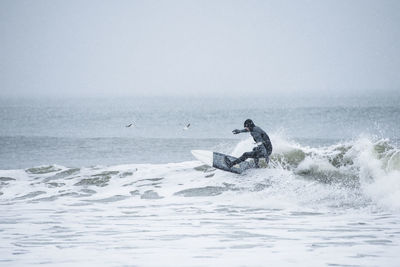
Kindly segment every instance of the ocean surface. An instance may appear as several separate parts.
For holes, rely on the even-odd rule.
[[[400,98],[393,96],[351,98],[180,98],[155,97],[101,99],[97,98],[0,98],[0,266],[337,266],[400,266]],[[270,164],[265,168],[249,170],[240,175],[216,170],[197,161],[189,152],[194,149],[212,150],[238,156],[254,147],[253,140],[246,134],[233,135],[231,130],[243,127],[243,120],[250,118],[269,134],[274,148]],[[190,122],[189,130],[182,129]]]

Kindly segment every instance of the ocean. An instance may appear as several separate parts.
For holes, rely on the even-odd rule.
[[[184,97],[72,98],[0,98],[0,265],[5,266],[318,266],[400,266],[400,228],[400,98],[392,96],[365,97],[348,98],[286,97],[204,98]],[[211,150],[238,156],[252,149],[254,142],[247,133],[233,135],[231,130],[243,128],[243,121],[249,118],[268,133],[274,148],[269,165],[265,168],[249,170],[240,175],[216,170],[197,161],[189,152],[194,149]],[[190,122],[188,130],[182,129]]]

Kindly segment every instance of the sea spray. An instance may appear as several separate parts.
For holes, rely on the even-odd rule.
[[[399,149],[389,144],[388,140],[383,140],[373,141],[371,138],[363,137],[356,141],[352,148],[347,155],[353,158],[358,168],[359,177],[363,189],[367,195],[373,198],[374,202],[387,208],[400,209],[400,170],[396,163],[398,159]]]

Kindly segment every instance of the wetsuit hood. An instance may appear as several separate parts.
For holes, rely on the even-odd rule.
[[[244,127],[247,128],[249,128],[251,131],[255,126],[255,125],[251,119],[247,119],[244,123]]]

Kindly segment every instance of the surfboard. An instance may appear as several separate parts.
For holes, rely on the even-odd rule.
[[[197,159],[202,162],[209,166],[215,167],[215,168],[226,171],[234,173],[240,174],[246,170],[252,168],[254,168],[254,162],[250,162],[246,161],[240,163],[230,168],[226,165],[225,161],[225,157],[227,157],[232,161],[236,159],[235,157],[221,153],[211,151],[203,150],[191,150],[192,155]]]

